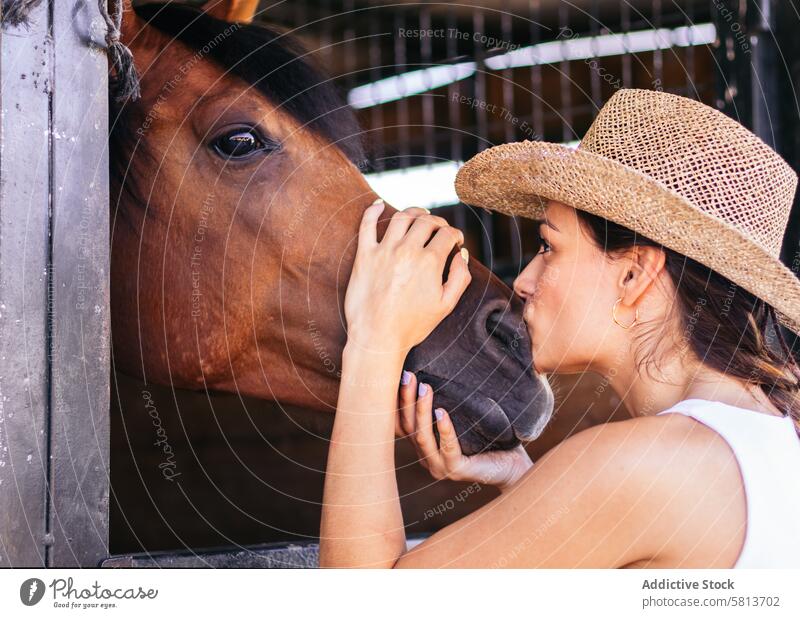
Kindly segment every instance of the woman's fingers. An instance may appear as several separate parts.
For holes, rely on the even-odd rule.
[[[461,247],[459,255],[454,256],[451,262],[446,282],[443,286],[442,299],[446,307],[453,309],[471,281],[471,275],[468,268],[469,254],[466,248]]]
[[[377,245],[377,222],[380,215],[383,211],[385,207],[385,203],[382,199],[378,198],[368,207],[364,211],[360,225],[358,243],[359,247],[370,247]]]
[[[408,242],[421,247],[425,245],[429,240],[434,232],[444,227],[449,227],[447,220],[438,216],[428,214],[424,214],[416,218],[412,223],[403,241]]]
[[[433,476],[438,479],[449,478],[457,481],[457,473],[462,463],[462,454],[455,430],[447,413],[442,408],[438,408],[436,414],[436,421],[440,439],[438,449],[433,431],[431,410],[433,397],[432,390],[429,385],[421,384],[417,402],[416,429],[417,443],[423,459],[428,463],[427,467]],[[423,395],[422,386],[427,387]]]
[[[405,435],[413,435],[415,428],[415,409],[417,389],[418,388],[416,376],[412,373],[404,370],[401,379],[399,399],[399,416],[400,425]]]
[[[452,311],[471,280],[468,266],[469,254],[465,247],[461,247],[458,255],[454,256],[450,263],[447,279],[443,287],[442,300],[448,311]],[[464,238],[463,234],[460,230],[450,227],[442,227],[436,233],[426,248],[434,253],[443,263],[455,246],[463,244]]]
[[[411,215],[416,219],[421,216],[429,215],[430,211],[426,208],[420,207],[409,207],[401,211]]]
[[[442,408],[437,408],[435,412],[437,427],[440,438],[440,445],[439,449],[442,462],[447,473],[451,479],[461,466],[463,456],[455,429],[448,413]]]
[[[415,408],[416,411],[415,416],[416,427],[415,440],[423,458],[427,461],[429,467],[433,469],[438,462],[439,455],[435,437],[433,432],[432,419],[432,408],[433,394],[431,386],[424,383],[420,383],[418,389],[418,396]]]
[[[400,394],[398,400],[399,409],[396,421],[396,435],[401,435],[409,438],[414,448],[421,465],[428,469],[428,464],[417,442],[416,429],[416,406],[418,387],[418,381],[416,377],[412,372],[408,372],[404,370],[401,379]],[[397,434],[398,428],[401,433]]]
[[[405,236],[410,226],[414,223],[415,219],[428,213],[428,210],[420,208],[409,208],[394,213],[391,218],[381,242],[387,242],[391,243],[399,241]]]
[[[464,235],[459,229],[448,225],[439,228],[434,235],[430,242],[426,247],[429,251],[434,253],[444,262],[456,245],[462,245],[464,241]]]
[[[401,385],[401,399],[404,418],[403,423],[405,431],[412,436],[421,464],[429,470],[435,478],[450,478],[455,480],[458,478],[456,474],[462,466],[464,457],[459,444],[457,435],[448,413],[443,408],[437,408],[435,415],[439,438],[438,448],[433,430],[432,410],[433,396],[432,388],[428,384],[422,383],[412,391],[410,387],[416,384],[416,377],[409,371],[407,377],[403,372],[406,383]],[[412,422],[409,412],[414,412]]]

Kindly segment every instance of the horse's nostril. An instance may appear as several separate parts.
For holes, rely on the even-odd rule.
[[[486,320],[486,332],[499,346],[504,353],[518,361],[523,367],[527,368],[528,361],[522,348],[526,341],[524,337],[519,334],[511,324],[514,320],[508,319],[507,310],[500,309],[496,309],[488,313]],[[524,327],[521,322],[518,327]]]
[[[487,333],[491,336],[494,336],[494,332],[497,328],[501,321],[502,310],[498,309],[492,311],[487,315],[486,324]]]

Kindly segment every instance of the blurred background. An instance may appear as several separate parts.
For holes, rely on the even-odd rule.
[[[458,204],[452,181],[460,164],[485,148],[508,141],[539,140],[577,144],[603,103],[620,87],[658,89],[698,99],[733,116],[778,150],[796,169],[800,163],[800,107],[795,86],[800,84],[797,8],[792,0],[501,0],[431,2],[352,0],[285,2],[261,1],[256,19],[286,29],[300,39],[333,78],[359,115],[369,155],[362,167],[376,191],[397,207],[428,206],[466,232],[468,249],[509,284],[537,250],[536,231],[530,223]],[[111,553],[309,539],[317,536],[328,437],[333,419],[237,397],[151,390],[168,435],[177,437],[175,457],[183,463],[181,490],[163,481],[158,465],[160,450],[131,436],[148,436],[149,417],[141,411],[140,384],[118,374],[112,386],[112,483],[125,491],[114,491],[111,530]],[[465,493],[466,484],[433,481],[417,463],[410,443],[398,446],[398,477],[408,532],[433,532],[498,495],[491,487]],[[557,408],[553,423],[529,449],[534,460],[570,434],[597,423],[627,417],[618,400],[596,375],[553,376]],[[797,269],[800,227],[795,207],[784,244],[783,261]]]

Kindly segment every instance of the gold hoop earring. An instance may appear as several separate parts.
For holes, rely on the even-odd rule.
[[[620,323],[617,319],[616,314],[616,310],[617,306],[621,301],[623,297],[619,297],[614,304],[612,308],[612,317],[614,322],[618,325],[624,329],[629,329],[638,322],[638,307],[636,308],[634,321],[629,325],[624,325]]]

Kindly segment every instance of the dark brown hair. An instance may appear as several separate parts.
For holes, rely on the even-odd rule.
[[[636,245],[662,247],[666,256],[665,267],[676,289],[676,300],[672,310],[677,312],[683,334],[682,343],[706,366],[760,387],[774,405],[794,421],[796,430],[800,431],[800,370],[783,336],[773,307],[715,271],[648,238],[625,227],[588,212],[576,210],[580,222],[594,244],[611,256],[620,254]],[[648,331],[645,324],[640,324],[637,338],[661,327],[659,322]],[[652,357],[637,361],[637,365],[657,363],[657,359]]]

